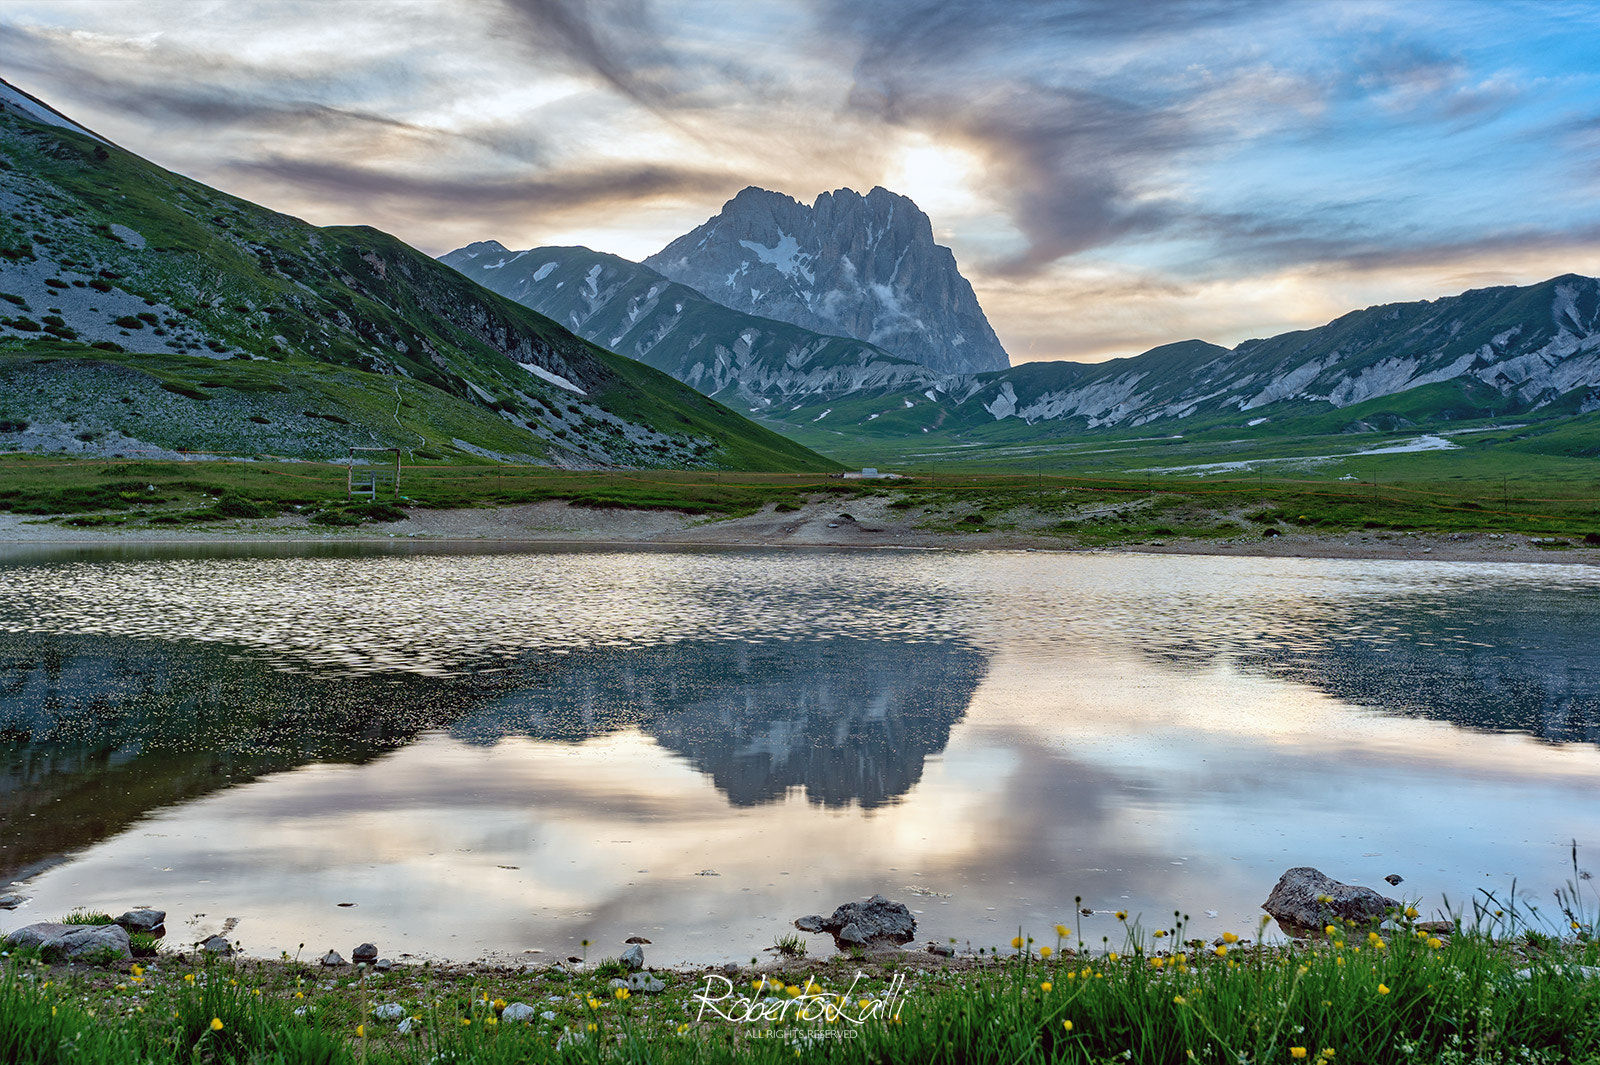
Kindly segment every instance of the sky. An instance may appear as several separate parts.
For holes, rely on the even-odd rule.
[[[1537,2],[1129,0],[281,0],[8,0],[0,9],[0,75],[99,133],[168,168],[316,224],[373,224],[434,255],[485,238],[516,248],[574,243],[640,260],[711,216],[743,186],[758,185],[809,203],[824,190],[881,186],[912,197],[932,218],[936,240],[950,246],[1013,361],[1114,358],[1192,336],[1224,344],[1317,325],[1359,307],[1600,270],[1600,3]]]

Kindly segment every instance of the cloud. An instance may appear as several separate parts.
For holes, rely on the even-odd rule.
[[[383,78],[386,63],[365,68],[359,59],[341,64],[338,77],[302,69],[300,64],[265,67],[169,44],[152,50],[123,41],[103,41],[6,25],[0,37],[0,59],[10,71],[22,70],[53,82],[69,83],[76,104],[114,111],[123,119],[134,116],[169,127],[290,137],[335,137],[359,140],[397,135],[420,142],[463,143],[523,162],[540,162],[547,154],[538,140],[523,130],[465,126],[451,129],[409,121],[376,110],[330,104],[316,96],[350,97],[350,82]]]
[[[536,213],[590,210],[619,203],[677,196],[723,195],[738,179],[722,172],[655,164],[627,164],[562,171],[542,171],[530,176],[483,177],[404,173],[374,166],[276,155],[257,159],[237,159],[223,165],[229,171],[272,182],[341,203],[391,201],[426,214],[511,219]]]
[[[506,33],[538,59],[565,58],[575,69],[591,72],[616,91],[638,102],[651,103],[671,97],[674,92],[653,74],[669,61],[662,33],[646,0],[502,0],[503,10],[499,23]]]

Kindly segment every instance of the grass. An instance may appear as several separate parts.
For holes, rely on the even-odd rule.
[[[1582,1062],[1600,1060],[1600,980],[1581,969],[1599,963],[1593,898],[1576,878],[1558,897],[1556,926],[1523,900],[1482,894],[1469,917],[1441,925],[1418,923],[1413,909],[1381,926],[1333,926],[1317,939],[1256,946],[1231,934],[1212,944],[1188,938],[1182,914],[1154,929],[1123,917],[1119,942],[1082,943],[1071,926],[1057,926],[1053,947],[1019,934],[1012,945],[945,963],[926,955],[877,955],[868,960],[782,958],[759,972],[662,973],[668,989],[660,995],[630,995],[609,986],[610,966],[576,973],[402,966],[388,972],[322,968],[293,960],[202,962],[191,956],[104,968],[46,967],[32,958],[8,957],[0,970],[0,1060],[25,1063],[220,1062],[792,1062],[797,1057],[845,1062],[1139,1062],[1144,1063],[1317,1061],[1387,1063]],[[533,1006],[531,1020],[513,1022],[505,1007],[519,1001]]]
[[[956,535],[977,532],[1016,532],[1066,546],[1088,547],[1167,540],[1259,539],[1268,529],[1383,538],[1402,533],[1518,534],[1552,540],[1548,549],[1592,549],[1600,543],[1600,486],[1527,474],[1518,481],[1468,482],[1437,480],[1374,483],[1258,477],[1213,478],[1202,481],[1176,476],[1107,477],[938,472],[893,483],[833,480],[822,474],[767,474],[712,471],[565,471],[536,466],[408,464],[401,470],[401,499],[359,505],[346,500],[346,469],[343,465],[287,462],[73,459],[56,456],[0,455],[0,512],[63,518],[76,526],[185,525],[303,513],[319,524],[335,527],[402,520],[406,508],[501,506],[557,500],[600,509],[669,510],[712,518],[742,516],[768,507],[790,513],[811,501],[875,498],[924,529]]]

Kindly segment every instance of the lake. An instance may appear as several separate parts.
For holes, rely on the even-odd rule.
[[[1253,933],[1261,902],[1284,868],[1309,863],[1342,880],[1378,886],[1392,872],[1427,912],[1511,887],[1543,903],[1600,844],[1600,569],[1577,566],[994,552],[517,549],[256,545],[240,548],[0,548],[0,886],[15,878],[32,901],[0,919],[0,929],[86,907],[113,912],[144,903],[168,910],[169,943],[188,943],[225,928],[252,955],[317,954],[371,939],[389,956],[523,960],[615,956],[629,935],[648,937],[651,963],[748,961],[805,915],[880,891],[918,912],[919,940],[1004,947],[1020,926],[1046,943],[1082,902],[1085,939],[1120,941],[1115,909],[1156,925],[1187,912],[1199,934]]]

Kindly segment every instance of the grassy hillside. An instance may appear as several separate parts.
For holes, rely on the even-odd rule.
[[[830,463],[663,375],[580,339],[545,317],[495,295],[396,239],[367,227],[317,228],[207,187],[71,131],[0,115],[0,375],[12,386],[0,391],[0,447],[60,449],[69,439],[105,455],[178,448],[330,458],[351,446],[399,447],[416,459],[508,459],[578,466],[613,464],[789,469],[827,468]]]

